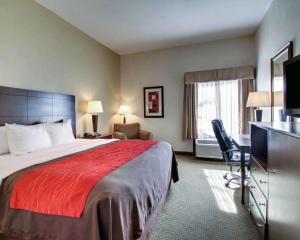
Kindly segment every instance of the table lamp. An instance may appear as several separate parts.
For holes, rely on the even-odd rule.
[[[118,114],[119,112],[119,114],[124,116],[123,121],[124,124],[126,124],[126,115],[129,114],[129,107],[125,105],[121,105]]]
[[[249,92],[248,98],[247,101],[247,107],[255,107],[258,109],[255,109],[255,119],[257,122],[261,122],[262,120],[262,116],[263,110],[258,108],[261,107],[269,107],[270,105],[270,99],[269,92],[263,91],[259,91],[261,92]]]
[[[88,101],[87,113],[92,114],[93,130],[96,135],[97,133],[98,118],[98,114],[103,112],[102,102],[100,101]]]

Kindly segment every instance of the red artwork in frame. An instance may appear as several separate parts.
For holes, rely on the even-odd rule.
[[[163,90],[163,86],[158,86],[154,87],[145,87],[144,90],[144,117],[147,118],[163,118],[164,116],[164,107]]]

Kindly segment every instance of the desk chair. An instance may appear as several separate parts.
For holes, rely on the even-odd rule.
[[[230,168],[230,172],[225,174],[224,177],[227,181],[225,185],[227,188],[231,182],[236,184],[240,184],[241,178],[241,176],[233,173],[233,167],[239,167],[241,166],[241,159],[240,152],[236,149],[234,147],[231,139],[226,132],[223,123],[221,119],[213,119],[212,122],[213,131],[214,131],[216,137],[221,149],[223,158],[224,160]],[[245,166],[249,167],[250,160],[250,156],[248,153],[246,156],[245,162]],[[230,173],[231,177],[227,177]],[[239,171],[240,168],[237,170]]]

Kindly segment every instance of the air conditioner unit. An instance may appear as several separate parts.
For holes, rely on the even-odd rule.
[[[218,143],[216,139],[197,139],[196,142],[196,157],[201,158],[221,159],[222,159],[222,155],[221,150]]]

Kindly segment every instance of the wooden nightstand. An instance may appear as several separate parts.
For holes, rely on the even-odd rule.
[[[92,135],[85,135],[80,138],[87,139],[112,139],[112,134],[102,134],[94,135],[90,134]]]

